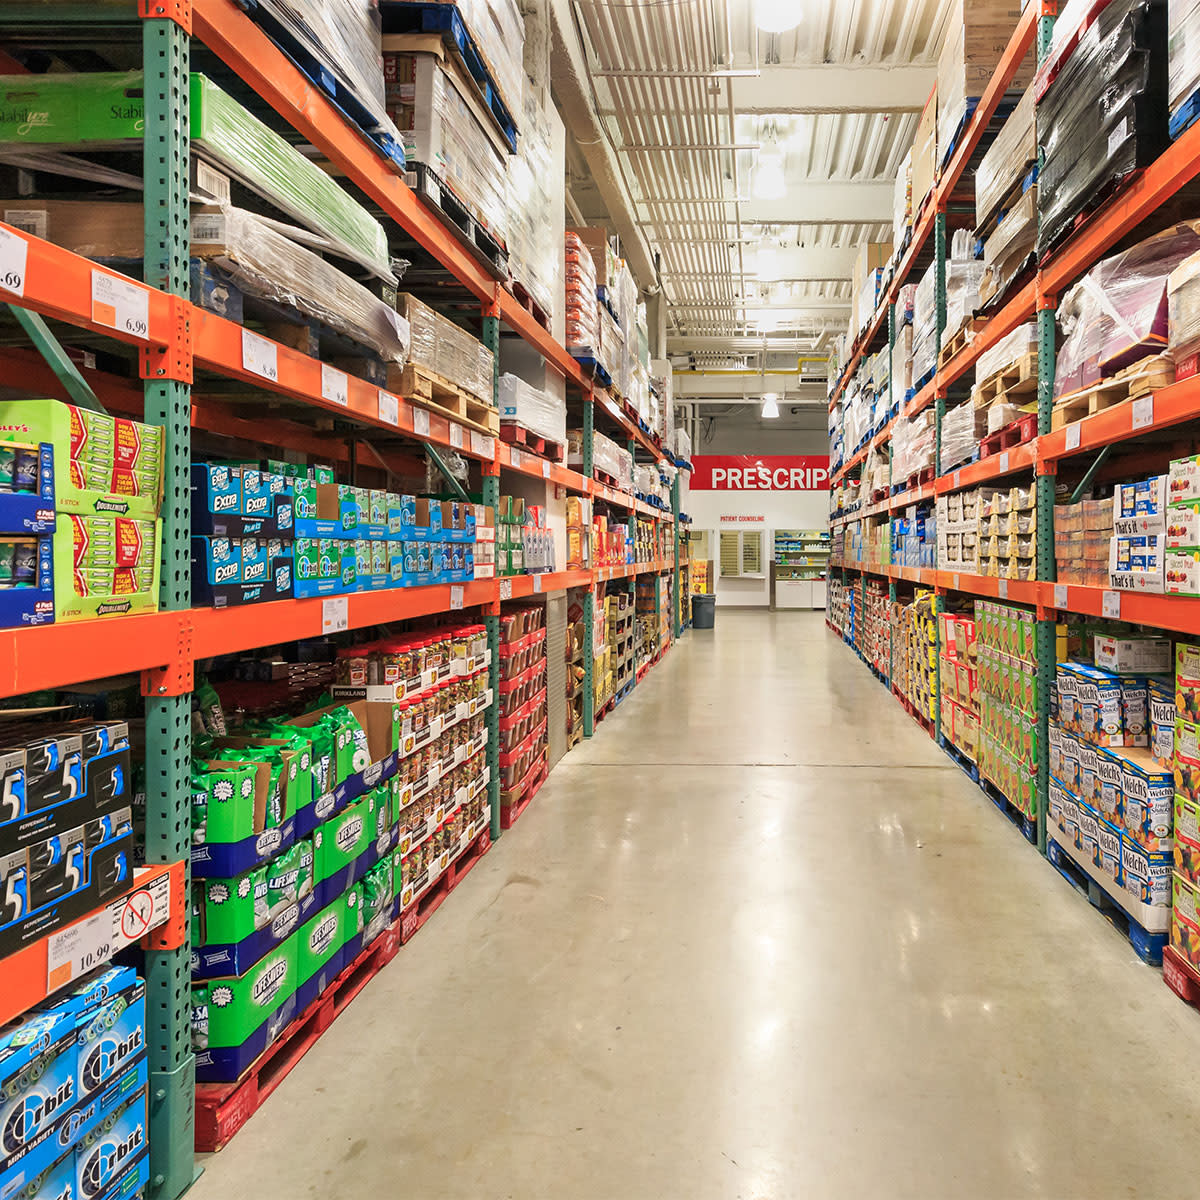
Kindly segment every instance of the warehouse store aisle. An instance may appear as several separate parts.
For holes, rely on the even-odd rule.
[[[197,1199],[415,1195],[437,1200],[795,1200],[1170,1195],[1192,1161],[1200,1022],[1022,839],[884,692],[815,614],[720,612],[714,633],[692,631],[586,744],[559,764],[535,803],[421,933],[354,1002],[226,1151],[207,1160]]]

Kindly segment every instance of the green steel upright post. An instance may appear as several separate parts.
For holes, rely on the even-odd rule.
[[[488,791],[491,818],[490,833],[492,840],[498,840],[501,834],[499,748],[499,676],[500,618],[498,605],[484,616],[491,661],[489,668],[489,686],[492,690],[493,702],[487,712],[489,784]],[[500,321],[495,307],[485,310],[482,330],[484,344],[493,352],[494,366],[493,375],[494,403],[499,407],[499,371]],[[482,483],[483,504],[498,508],[500,499],[500,477],[498,464],[494,461],[484,465]]]
[[[1038,607],[1036,630],[1038,697],[1037,723],[1038,735],[1036,810],[1037,846],[1042,855],[1047,853],[1047,817],[1049,774],[1048,758],[1050,695],[1056,667],[1056,622],[1053,611]],[[1039,284],[1037,300],[1038,368],[1038,435],[1043,436],[1051,432],[1056,362],[1056,298],[1042,296]],[[1054,522],[1055,474],[1043,474],[1039,463],[1036,476],[1037,578],[1040,582],[1055,582]],[[1049,52],[1054,23],[1053,16],[1044,15],[1039,18],[1037,38],[1038,62],[1042,62]]]
[[[183,298],[189,294],[189,97],[190,45],[187,33],[171,19],[153,18],[142,21],[144,72],[144,251],[146,283]],[[148,951],[146,957],[146,1024],[149,1060],[150,1194],[158,1200],[174,1200],[193,1182],[195,1062],[191,1049],[190,1008],[190,949],[186,935],[179,949]],[[189,862],[191,845],[190,795],[191,693],[167,694],[190,686],[190,659],[172,684],[159,683],[146,698],[146,858],[148,863]],[[160,607],[169,612],[190,608],[190,385],[172,376],[191,374],[145,360],[144,420],[164,427],[164,489]],[[191,337],[184,328],[173,330],[178,341]]]

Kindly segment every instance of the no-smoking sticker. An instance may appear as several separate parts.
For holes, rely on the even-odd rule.
[[[120,919],[121,936],[132,941],[138,940],[147,933],[151,926],[155,910],[155,899],[148,890],[142,890],[132,894],[126,901]]]

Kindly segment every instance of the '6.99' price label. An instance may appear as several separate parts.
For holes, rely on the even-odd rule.
[[[91,280],[91,319],[95,323],[145,340],[149,339],[149,292],[145,287],[99,270],[93,270]]]

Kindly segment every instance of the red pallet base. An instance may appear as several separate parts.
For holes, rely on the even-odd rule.
[[[450,893],[491,847],[489,830],[484,829],[471,845],[453,861],[429,890],[402,912],[398,925],[400,944],[406,944],[418,932],[445,900]]]
[[[565,463],[565,447],[563,443],[559,443],[535,434],[516,423],[500,422],[500,439],[506,443],[517,446],[529,453],[546,459],[555,464]]]
[[[255,1113],[346,1007],[374,976],[396,956],[401,942],[399,922],[395,922],[372,942],[356,961],[342,971],[326,991],[296,1019],[236,1083],[228,1084],[198,1084],[196,1090],[195,1127],[195,1148],[197,1152],[216,1152],[223,1148]]]
[[[981,459],[994,456],[1032,440],[1037,434],[1037,413],[1030,413],[1023,416],[996,432],[981,439],[979,453]]]
[[[551,324],[550,317],[533,298],[526,287],[518,281],[513,280],[509,289],[511,293],[524,309],[531,314],[536,322],[544,328],[547,332],[551,332]]]
[[[533,799],[546,781],[547,770],[545,760],[533,776],[533,781],[526,785],[522,784],[523,792],[517,793],[518,798],[511,804],[504,804],[504,796],[500,797],[500,829],[510,829],[515,826],[518,817],[533,803]]]
[[[1168,944],[1163,949],[1162,969],[1164,982],[1183,1000],[1195,1008],[1200,1009],[1200,974],[1172,947]]]

